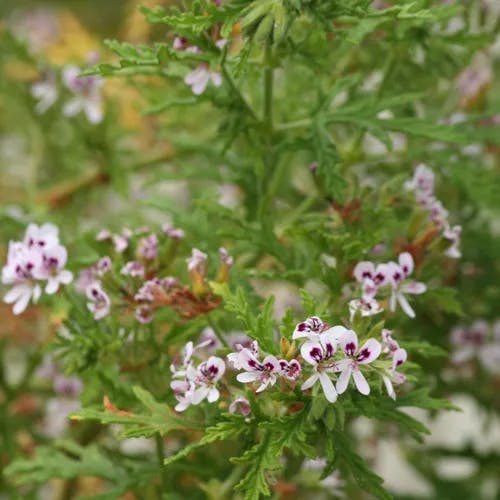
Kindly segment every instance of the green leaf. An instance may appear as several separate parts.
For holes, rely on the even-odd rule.
[[[97,476],[110,482],[116,486],[104,494],[106,498],[119,498],[132,486],[137,486],[145,479],[144,472],[149,479],[156,471],[147,470],[142,466],[124,467],[113,462],[95,445],[84,447],[69,441],[54,442],[54,446],[37,446],[34,456],[28,459],[20,459],[13,462],[4,469],[4,473],[12,478],[16,485],[33,484],[47,484],[52,478],[69,479],[84,476]]]
[[[243,323],[247,335],[259,342],[265,351],[273,353],[277,353],[277,347],[274,338],[274,322],[272,316],[274,301],[274,296],[269,297],[264,304],[262,312],[256,314],[252,312],[250,304],[242,287],[238,288],[235,293],[231,292],[228,285],[212,282],[210,285],[214,293],[222,297],[224,301],[224,308],[229,311],[235,314],[238,319]]]
[[[216,441],[222,441],[234,439],[238,437],[243,433],[248,432],[249,428],[245,422],[243,417],[231,415],[232,416],[227,416],[227,420],[219,422],[215,425],[207,428],[204,435],[198,442],[194,442],[185,447],[179,452],[164,460],[164,465],[169,465],[187,456],[193,451]]]
[[[120,435],[125,438],[136,437],[152,437],[159,434],[163,436],[175,430],[182,430],[188,428],[198,428],[199,424],[189,421],[184,417],[177,416],[171,408],[164,404],[158,403],[148,391],[136,386],[132,389],[137,398],[149,412],[148,414],[137,413],[121,414],[110,411],[101,411],[90,409],[83,409],[70,417],[76,420],[97,420],[104,424],[122,424],[124,428]]]
[[[330,450],[331,455],[330,459],[333,463],[332,465],[340,464],[352,475],[356,483],[363,489],[370,493],[375,497],[382,500],[391,500],[392,496],[383,488],[383,479],[374,473],[363,458],[357,454],[353,447],[352,443],[347,434],[334,430],[326,433],[326,437],[330,439],[333,445]]]
[[[305,407],[301,412],[289,417],[276,418],[271,421],[261,423],[260,426],[264,431],[262,439],[240,457],[230,460],[235,463],[249,465],[249,469],[246,474],[236,487],[237,491],[243,491],[245,500],[258,500],[261,495],[270,496],[267,474],[283,467],[280,459],[285,448],[289,448],[294,453],[311,457],[315,456],[315,450],[306,443],[306,437],[308,407]]]

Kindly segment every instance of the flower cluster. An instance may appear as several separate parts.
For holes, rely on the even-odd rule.
[[[303,391],[311,389],[318,383],[328,401],[334,403],[339,395],[347,390],[351,377],[358,391],[364,395],[370,394],[370,386],[364,374],[369,371],[379,372],[390,397],[395,398],[393,384],[402,384],[405,380],[405,376],[395,370],[406,361],[407,354],[392,337],[391,332],[387,330],[382,331],[382,343],[370,337],[360,348],[356,332],[339,325],[330,327],[317,317],[310,317],[296,326],[292,336],[292,340],[304,340],[300,348],[300,357],[289,360],[280,359],[275,356],[261,354],[257,342],[253,341],[251,345],[246,347],[238,346],[235,352],[230,353],[227,358],[236,371],[240,371],[235,379],[239,382],[254,385],[257,394],[276,384],[279,378],[293,385],[301,377],[305,378],[300,386]],[[370,365],[382,355],[385,357],[376,368]],[[338,376],[334,384],[333,376]]]
[[[191,405],[197,405],[206,399],[210,403],[216,402],[220,395],[217,385],[222,376],[224,375],[226,367],[223,359],[212,355],[197,364],[195,364],[195,358],[209,345],[210,341],[206,341],[194,346],[193,342],[188,342],[184,348],[181,364],[173,363],[170,367],[173,379],[170,385],[178,402],[174,409],[180,412],[185,410]]]
[[[500,373],[500,320],[497,320],[491,327],[485,320],[478,320],[467,326],[457,326],[451,331],[450,338],[453,349],[451,356],[452,363],[456,365],[461,365],[476,358],[484,369],[492,373]]]
[[[239,344],[236,347],[237,351],[229,354],[227,357],[234,369],[243,371],[237,375],[237,380],[242,383],[258,383],[256,391],[258,393],[275,384],[280,377],[290,381],[295,381],[301,375],[301,364],[295,359],[288,361],[284,359],[279,359],[272,355],[268,355],[259,360],[260,356],[259,347],[257,341],[253,341],[250,346],[244,347]]]
[[[190,286],[184,286],[177,277],[164,275],[170,269],[184,235],[184,231],[169,224],[163,224],[160,232],[152,232],[146,227],[133,231],[127,228],[116,234],[104,228],[98,233],[96,240],[104,245],[113,245],[105,250],[112,255],[103,257],[95,264],[81,271],[76,288],[90,299],[87,306],[97,321],[111,313],[111,304],[115,303],[135,312],[135,318],[141,323],[148,323],[152,321],[157,310],[163,307],[170,307],[184,318],[191,319],[218,306],[221,300],[213,294],[207,280],[208,264],[208,255],[195,248],[190,258],[186,259],[191,282]],[[225,248],[220,248],[220,264],[216,282],[228,282],[233,259]]]
[[[398,262],[391,261],[377,265],[369,261],[358,262],[353,273],[355,278],[362,288],[362,298],[350,301],[349,306],[352,317],[358,311],[364,316],[370,316],[383,311],[376,298],[380,290],[388,286],[390,288],[389,309],[394,312],[398,303],[402,309],[409,317],[414,318],[415,313],[405,295],[410,294],[423,294],[427,288],[424,283],[408,279],[414,269],[414,261],[412,255],[406,251],[398,255]]]
[[[441,202],[434,195],[434,187],[435,181],[434,174],[430,168],[423,164],[419,164],[416,169],[413,178],[405,184],[407,188],[414,191],[417,203],[424,209],[428,211],[431,220],[442,232],[442,237],[451,242],[450,246],[444,254],[451,258],[461,258],[460,245],[460,238],[462,229],[460,225],[450,226],[448,219],[449,214]]]
[[[50,295],[57,292],[61,284],[69,284],[73,278],[73,274],[65,268],[67,260],[67,249],[60,244],[58,227],[47,223],[40,226],[31,223],[27,229],[23,241],[9,242],[9,246],[6,265],[2,268],[2,284],[13,285],[9,292],[4,296],[4,301],[9,304],[14,304],[13,311],[16,315],[24,311],[31,299],[35,304],[41,296],[43,285],[46,293]]]

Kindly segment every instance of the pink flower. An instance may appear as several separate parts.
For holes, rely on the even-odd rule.
[[[143,278],[145,273],[144,265],[140,262],[136,261],[130,261],[125,264],[125,266],[120,270],[121,274],[128,276],[134,277],[138,277]]]
[[[188,271],[192,272],[197,270],[200,274],[205,275],[206,271],[206,264],[208,257],[204,252],[202,252],[196,248],[192,248],[192,254],[190,258],[186,259],[188,266]]]
[[[138,244],[138,249],[137,251],[139,256],[147,260],[152,260],[156,258],[158,254],[158,240],[157,236],[153,233],[152,233],[146,237],[141,239]]]
[[[208,65],[204,63],[200,65],[194,70],[187,75],[184,80],[185,83],[190,86],[192,90],[195,95],[200,95],[205,91],[208,84],[211,81],[214,86],[219,87],[222,83],[222,78],[220,74],[209,69]]]
[[[412,180],[407,182],[405,185],[407,189],[411,189],[416,191],[421,194],[424,194],[428,197],[433,195],[434,189],[434,184],[435,180],[433,171],[429,167],[424,164],[419,164],[416,169]]]
[[[297,380],[301,373],[302,368],[299,362],[295,358],[289,361],[282,359],[279,362],[280,371],[280,375],[288,380],[293,381]]]
[[[102,288],[100,283],[96,282],[88,287],[86,291],[87,298],[91,301],[87,303],[88,310],[93,314],[94,319],[99,320],[107,316],[110,312],[111,302],[108,295],[106,293]]]
[[[337,392],[331,379],[328,374],[335,371],[335,363],[333,359],[338,341],[339,337],[345,334],[348,330],[342,326],[335,326],[324,332],[319,335],[317,340],[307,340],[301,347],[300,351],[304,361],[313,367],[313,374],[302,384],[301,389],[306,390],[310,388],[319,381],[327,400],[332,403],[336,401],[337,397]]]
[[[230,267],[232,266],[234,261],[233,257],[229,255],[228,251],[224,247],[220,247],[219,252],[221,262],[227,266]]]
[[[361,394],[366,395],[370,394],[370,388],[360,368],[374,361],[380,355],[382,346],[378,341],[372,338],[367,340],[365,344],[358,351],[358,341],[356,333],[351,330],[346,330],[339,340],[340,345],[346,358],[335,363],[335,370],[341,372],[335,388],[340,395],[346,390],[352,374],[356,387]]]
[[[242,397],[240,397],[231,402],[231,403],[229,407],[229,412],[232,413],[239,413],[244,416],[247,417],[250,415],[251,411],[251,407],[249,402],[246,398]]]
[[[185,233],[183,229],[177,228],[172,227],[170,224],[163,224],[162,229],[165,235],[175,240],[180,240],[184,239],[185,235]]]

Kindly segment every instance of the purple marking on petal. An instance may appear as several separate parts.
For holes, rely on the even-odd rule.
[[[316,347],[315,347],[311,349],[309,355],[310,353],[311,358],[315,359],[317,362],[321,361],[322,357],[322,353],[320,349]]]
[[[351,356],[354,355],[354,354],[356,347],[355,343],[351,342],[350,342],[346,344],[345,349],[346,353]]]
[[[363,348],[359,353],[357,357],[358,361],[361,361],[370,357],[370,350],[367,348]]]

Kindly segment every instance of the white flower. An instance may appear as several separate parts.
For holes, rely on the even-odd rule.
[[[195,352],[201,350],[208,345],[208,342],[202,342],[196,346],[190,341],[185,345],[182,355],[182,361],[180,365],[174,363],[169,367],[172,373],[173,379],[170,386],[173,390],[178,403],[175,408],[177,412],[183,411],[191,405],[198,405],[205,399],[210,403],[217,401],[220,395],[216,386],[218,382],[224,374],[226,367],[224,361],[220,358],[215,356],[211,356],[196,368],[193,363],[193,359]]]
[[[375,287],[373,291],[370,295],[374,296],[376,292],[376,289],[380,288],[388,283],[387,271],[384,264],[380,264],[376,266],[372,261],[359,261],[355,267],[353,273],[356,280],[365,287],[369,285]],[[369,293],[368,290],[364,290],[364,294]]]
[[[39,81],[35,83],[31,86],[31,93],[34,98],[38,101],[35,107],[35,109],[38,114],[42,114],[50,108],[56,101],[58,97],[58,90],[54,77],[49,75],[43,80]]]
[[[66,66],[63,71],[63,80],[68,89],[74,93],[74,97],[65,103],[63,107],[63,114],[67,117],[72,117],[83,111],[89,122],[93,124],[97,124],[101,122],[103,118],[103,111],[101,89],[103,81],[99,76],[79,76],[81,72],[80,68],[73,66]]]
[[[337,382],[336,387],[338,394],[342,394],[347,388],[350,379],[352,374],[356,387],[361,394],[366,395],[370,394],[370,388],[361,370],[361,367],[374,361],[380,355],[382,346],[378,341],[372,338],[367,340],[365,344],[358,351],[358,341],[356,333],[351,330],[346,330],[339,340],[340,345],[346,358],[335,363],[335,369],[341,373]]]
[[[404,363],[407,359],[407,354],[406,350],[402,348],[397,348],[392,354],[392,366],[388,371],[388,375],[383,375],[382,378],[389,396],[393,399],[396,400],[396,395],[394,390],[393,383],[398,385],[404,383],[406,379],[405,375],[396,371],[396,369]]]
[[[278,360],[275,356],[269,355],[264,358],[262,362],[259,361],[249,349],[244,348],[240,351],[238,360],[243,370],[246,370],[236,376],[237,380],[242,383],[250,383],[257,382],[260,384],[256,391],[258,393],[264,391],[267,387],[272,386],[276,383],[277,377],[280,373],[280,365]]]
[[[40,226],[33,224],[29,224],[25,233],[24,242],[29,248],[34,247],[45,248],[60,244],[59,243],[59,231],[56,225],[46,223]]]
[[[93,314],[94,319],[99,320],[107,316],[110,312],[111,302],[108,295],[106,293],[102,288],[101,283],[95,282],[88,287],[86,291],[87,298],[91,301],[87,303],[88,310]]]
[[[392,262],[386,264],[390,283],[392,288],[390,300],[390,310],[394,312],[396,308],[396,303],[398,303],[406,314],[411,318],[415,318],[415,313],[404,294],[422,294],[428,289],[424,283],[413,281],[406,281],[406,278],[413,272],[414,266],[413,258],[410,253],[404,252],[399,255],[399,264]]]
[[[443,233],[443,237],[451,241],[451,246],[446,250],[445,255],[451,258],[461,258],[460,243],[460,238],[462,230],[461,225],[456,225],[452,227],[447,226]]]
[[[56,245],[44,249],[42,253],[42,265],[37,276],[41,279],[47,280],[47,284],[44,291],[49,295],[57,292],[61,284],[68,285],[73,279],[73,274],[64,268],[67,261],[67,252],[66,248],[60,245]]]
[[[222,78],[220,74],[216,72],[210,70],[207,64],[200,64],[196,69],[191,72],[185,77],[184,82],[191,87],[192,90],[195,95],[200,95],[205,91],[208,84],[211,81],[214,86],[219,87],[222,83]]]
[[[301,347],[301,354],[305,361],[313,367],[313,374],[305,381],[301,387],[302,391],[310,388],[319,381],[327,400],[332,403],[336,401],[337,395],[334,385],[328,374],[335,371],[335,364],[333,360],[339,337],[345,334],[348,330],[342,326],[336,326],[319,335],[318,340],[306,341]]]
[[[383,309],[380,305],[377,300],[372,297],[367,296],[359,299],[354,299],[349,302],[350,321],[352,321],[356,313],[356,312],[360,311],[363,317],[371,316],[379,313],[383,311]]]
[[[399,349],[399,345],[397,341],[392,338],[392,331],[387,329],[383,329],[382,332],[382,351],[385,353],[393,353],[397,350]]]
[[[175,407],[175,411],[181,412],[188,408],[192,403],[194,394],[196,387],[193,381],[185,380],[173,380],[170,385],[170,386],[173,391],[178,403]]]
[[[432,196],[434,189],[434,174],[432,170],[424,164],[419,164],[416,169],[413,177],[411,181],[406,182],[405,187],[408,189],[414,190],[418,192],[427,196]]]
[[[193,368],[188,368],[188,378],[193,380],[198,386],[195,390],[192,397],[192,404],[197,405],[205,399],[210,403],[212,403],[218,400],[220,395],[216,385],[225,372],[225,362],[220,358],[212,355],[208,360],[201,363],[196,370],[196,374],[192,373]]]
[[[297,324],[291,338],[295,340],[301,338],[319,339],[319,334],[329,327],[317,316],[313,316],[308,318],[304,321]]]

